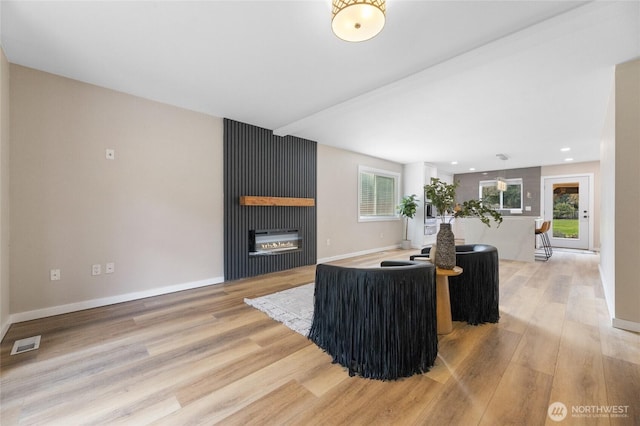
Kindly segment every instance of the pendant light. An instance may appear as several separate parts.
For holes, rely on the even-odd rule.
[[[506,170],[503,165],[504,178],[499,176],[496,179],[496,185],[497,189],[501,192],[503,192],[507,190],[506,174]],[[496,154],[496,157],[504,161],[505,161],[509,158],[507,155],[503,154]]]

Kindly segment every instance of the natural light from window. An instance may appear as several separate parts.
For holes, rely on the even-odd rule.
[[[399,219],[397,211],[397,206],[399,203],[399,192],[400,174],[393,172],[370,168],[365,166],[359,166],[358,195],[359,221],[371,221],[392,220]]]
[[[483,203],[497,210],[508,211],[512,214],[521,214],[523,207],[522,189],[523,185],[521,177],[514,179],[505,179],[507,186],[506,191],[499,191],[497,187],[497,180],[480,181],[479,186],[479,196]]]

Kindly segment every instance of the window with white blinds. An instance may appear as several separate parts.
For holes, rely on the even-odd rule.
[[[399,217],[397,211],[400,175],[397,173],[374,169],[363,166],[359,166],[359,221],[382,220],[396,219]]]

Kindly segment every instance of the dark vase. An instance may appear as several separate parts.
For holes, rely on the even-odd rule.
[[[452,232],[450,223],[441,223],[439,231],[437,235],[436,244],[435,265],[440,268],[452,270],[456,265],[455,240],[453,232]]]

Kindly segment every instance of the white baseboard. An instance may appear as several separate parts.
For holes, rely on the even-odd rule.
[[[9,320],[9,321],[1,326],[0,333],[0,341],[2,341],[11,324],[10,319]]]
[[[602,268],[602,264],[601,261],[598,265],[599,272],[602,288],[603,286],[603,293],[610,317],[614,317],[614,301],[609,298],[606,290],[609,284]]]
[[[612,318],[612,326],[616,328],[623,329],[629,331],[636,332],[640,332],[640,323],[624,320],[616,318]]]
[[[379,252],[387,250],[394,250],[400,248],[399,243],[398,245],[376,248],[357,252],[338,255],[320,259],[317,260],[317,264],[340,260],[348,258],[360,256]]]
[[[73,303],[64,305],[56,306],[30,311],[13,314],[10,315],[9,324],[5,327],[8,329],[9,325],[20,322],[73,312],[88,309],[130,301],[197,288],[217,284],[224,282],[224,277],[216,277],[208,279],[179,284],[142,291]]]
[[[614,302],[607,297],[608,294],[605,289],[604,293],[605,299],[610,316],[612,316],[611,323],[612,327],[629,331],[636,332],[640,332],[640,323],[621,319],[615,317]],[[603,291],[607,286],[606,278],[601,264],[598,265],[601,280],[603,287]]]

